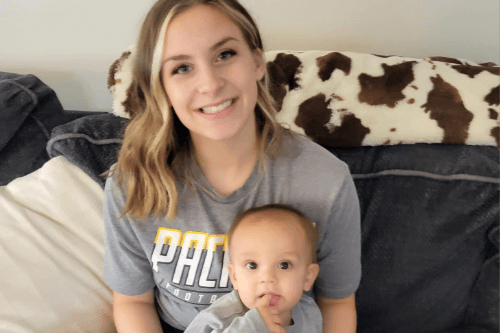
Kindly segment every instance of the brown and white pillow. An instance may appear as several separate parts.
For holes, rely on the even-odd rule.
[[[443,57],[432,57],[421,59],[396,56],[386,56],[348,52],[312,51],[266,51],[267,70],[271,80],[271,92],[278,104],[278,120],[297,132],[306,135],[320,144],[332,147],[347,147],[426,143],[434,143],[500,146],[499,89],[499,67],[493,63],[478,64],[468,60]],[[133,117],[135,102],[128,91],[133,87],[132,63],[135,50],[131,47],[109,68],[108,87],[114,98],[113,111],[115,115],[128,118]]]

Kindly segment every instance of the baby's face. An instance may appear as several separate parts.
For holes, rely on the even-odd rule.
[[[252,309],[260,298],[266,294],[273,295],[271,302],[275,303],[279,311],[285,318],[290,315],[290,311],[299,301],[302,296],[303,291],[311,288],[317,273],[317,264],[311,264],[310,251],[305,232],[298,222],[289,220],[298,218],[287,212],[259,212],[245,218],[235,231],[231,240],[230,253],[231,262],[229,266],[230,277],[234,287],[239,293],[241,299],[247,308]]]

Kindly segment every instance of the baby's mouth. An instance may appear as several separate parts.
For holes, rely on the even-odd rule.
[[[269,307],[276,308],[279,306],[279,303],[282,297],[274,293],[264,293],[260,295],[259,294],[258,298],[261,298],[266,295],[271,295],[271,298],[268,304]]]

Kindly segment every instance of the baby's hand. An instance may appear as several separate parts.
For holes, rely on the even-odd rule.
[[[264,321],[267,328],[270,333],[286,333],[286,331],[281,324],[281,319],[279,315],[278,309],[270,306],[270,302],[273,296],[268,294],[262,297],[256,304],[256,307]]]

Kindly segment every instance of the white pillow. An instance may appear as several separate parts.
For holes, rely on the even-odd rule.
[[[102,272],[104,245],[104,232],[102,212],[104,197],[104,192],[100,186],[80,169],[68,161],[65,157],[59,156],[48,161],[43,167],[0,188],[0,332],[6,333],[43,332],[116,332],[112,317],[112,292],[103,281]]]

